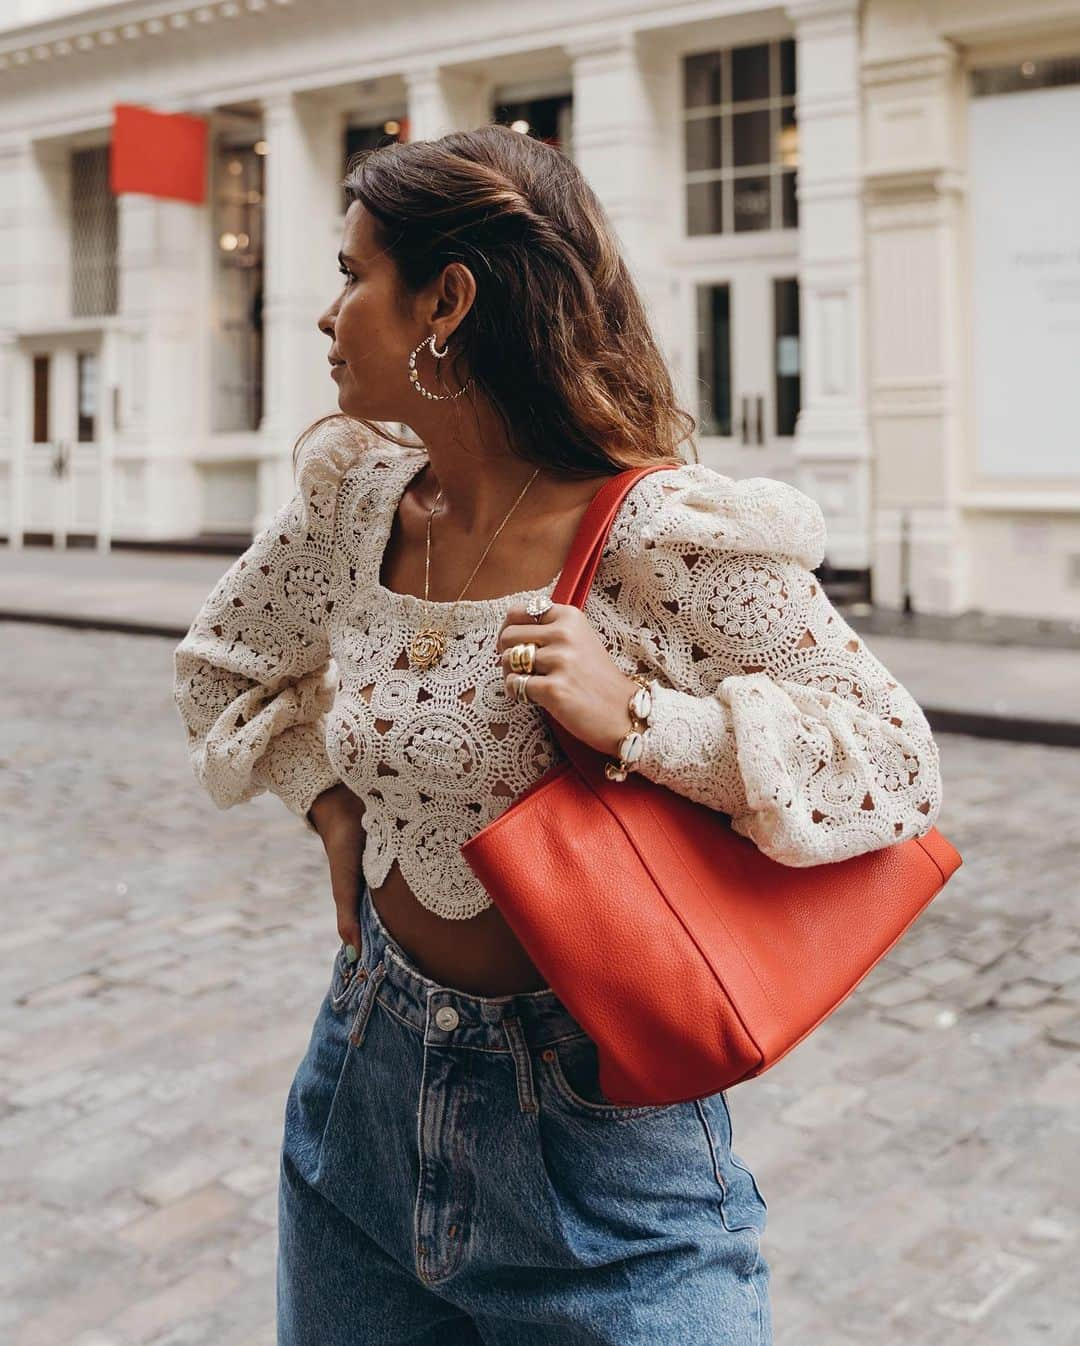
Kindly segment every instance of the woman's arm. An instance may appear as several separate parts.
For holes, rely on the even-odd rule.
[[[824,522],[816,502],[787,483],[766,478],[734,480],[697,465],[670,474],[677,486],[664,492],[641,528],[634,578],[648,598],[645,626],[661,669],[638,769],[651,779],[731,816],[733,828],[781,864],[808,866],[859,855],[930,831],[941,807],[939,753],[924,712],[831,604],[813,570],[824,556]]]
[[[332,564],[337,491],[343,473],[355,456],[355,439],[333,421],[322,423],[305,442],[298,470],[298,489],[213,588],[174,653],[174,699],[186,728],[189,757],[197,780],[220,808],[232,807],[269,789],[315,832],[308,810],[320,794],[339,782],[324,745],[325,718],[334,698],[338,674],[330,656],[326,616]]]

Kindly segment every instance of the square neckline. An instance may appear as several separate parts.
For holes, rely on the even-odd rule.
[[[543,586],[523,589],[491,598],[447,600],[427,600],[415,594],[394,590],[381,582],[381,572],[390,540],[394,521],[409,485],[429,459],[425,449],[411,448],[402,453],[397,466],[404,467],[401,482],[392,477],[387,492],[389,507],[383,511],[377,530],[372,530],[374,558],[372,584],[376,593],[403,606],[447,612],[455,608],[487,611],[506,604],[511,600],[543,594],[550,595],[557,585],[565,566]],[[409,454],[416,454],[415,464],[410,461]]]

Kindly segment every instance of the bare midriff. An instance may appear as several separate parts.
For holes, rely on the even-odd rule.
[[[497,908],[493,905],[465,920],[447,920],[421,905],[406,883],[395,860],[384,884],[370,892],[376,911],[389,932],[423,974],[442,984],[476,995],[494,996],[541,989],[547,984]]]
[[[548,984],[494,904],[474,916],[463,920],[445,919],[423,905],[411,891],[395,860],[384,883],[370,892],[381,922],[421,972],[441,984],[475,995],[495,996],[542,989]],[[545,492],[545,509],[513,526],[529,498],[528,494],[497,538],[464,598],[483,599],[545,586],[561,569],[584,511],[603,478],[563,482]],[[426,468],[409,485],[399,507],[382,563],[379,582],[393,591],[424,595],[425,532],[433,498]],[[431,582],[429,597],[435,602],[448,602],[460,592],[489,538],[456,533],[437,514],[432,533]]]

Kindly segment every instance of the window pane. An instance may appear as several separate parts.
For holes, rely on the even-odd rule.
[[[726,166],[723,160],[722,135],[724,118],[717,116],[697,117],[687,120],[685,127],[686,169],[690,171],[716,169]]]
[[[732,102],[738,102],[769,98],[769,44],[765,44],[734,48],[731,53],[732,67]]]
[[[683,62],[684,84],[684,106],[689,108],[713,105],[724,102],[721,69],[723,52],[712,51],[684,56]]]
[[[779,126],[775,160],[783,167],[797,167],[799,143],[794,105],[779,108]]]
[[[766,229],[771,226],[771,185],[769,176],[754,176],[735,179],[733,185],[734,217],[735,232]]]
[[[96,354],[92,352],[77,352],[77,442],[94,442],[95,436],[99,389],[98,362]]]
[[[49,387],[51,363],[51,357],[46,354],[33,356],[33,443],[45,443],[49,441]]]
[[[723,232],[722,200],[725,183],[720,180],[710,182],[687,184],[687,235],[715,234]]]
[[[766,110],[733,114],[732,119],[733,141],[733,154],[735,166],[743,167],[768,165],[770,161],[770,112]]]
[[[796,91],[796,56],[794,39],[784,39],[779,44],[780,84],[780,94],[784,96],[794,95]]]
[[[698,417],[703,434],[729,436],[731,432],[731,332],[730,285],[697,286],[698,370],[700,391]]]
[[[798,284],[795,278],[774,279],[774,359],[776,430],[776,436],[792,436],[795,432],[796,421],[801,403],[801,356],[799,330]]]
[[[793,171],[785,171],[780,176],[781,204],[782,213],[781,226],[785,228],[794,228],[798,226],[797,173]]]

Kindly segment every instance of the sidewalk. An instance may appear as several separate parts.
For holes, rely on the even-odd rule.
[[[1080,625],[1010,618],[909,616],[895,611],[860,606],[839,609],[872,650],[922,706],[935,731],[959,732],[985,737],[1080,747]],[[180,640],[202,601],[230,563],[226,556],[122,550],[104,556],[83,547],[62,552],[33,547],[16,553],[0,549],[0,621],[31,621]]]

